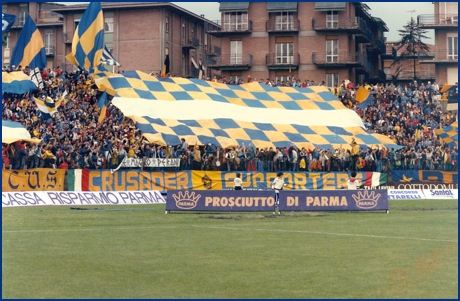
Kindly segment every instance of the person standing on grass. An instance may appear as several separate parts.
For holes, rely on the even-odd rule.
[[[275,201],[273,214],[277,213],[276,212],[276,208],[278,208],[278,214],[280,214],[279,207],[279,198],[280,190],[282,190],[284,186],[286,186],[288,185],[284,183],[283,176],[284,175],[283,172],[279,172],[278,171],[277,176],[274,180],[271,185],[271,189],[275,191]]]
[[[236,173],[236,178],[234,180],[234,190],[242,190],[242,181],[240,177],[241,177],[241,173]]]

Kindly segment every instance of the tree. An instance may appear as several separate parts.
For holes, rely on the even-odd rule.
[[[405,59],[414,59],[414,82],[416,79],[416,61],[418,61],[420,55],[427,54],[430,50],[429,46],[424,43],[421,39],[430,39],[425,35],[427,31],[420,28],[413,18],[411,16],[411,20],[404,26],[402,30],[398,30],[401,39],[398,43],[400,44],[396,49],[396,56],[392,66],[400,62]],[[396,75],[396,78],[401,71],[401,68],[398,68]],[[399,52],[399,56],[397,55]]]

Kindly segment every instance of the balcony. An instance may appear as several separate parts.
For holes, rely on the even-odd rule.
[[[38,26],[51,23],[53,24],[58,23],[62,23],[63,21],[63,17],[62,15],[51,11],[45,10],[40,10],[39,13],[39,17],[36,23],[37,23],[37,27]]]
[[[420,15],[417,17],[417,21],[420,28],[430,29],[441,28],[453,28],[458,27],[458,14],[428,14],[424,15]]]
[[[266,66],[267,64],[269,70],[290,70],[288,69],[294,70],[298,69],[298,67],[300,63],[300,54],[285,55],[281,55],[274,53],[268,53],[266,56]]]
[[[182,42],[182,48],[191,49],[195,49],[199,48],[200,44],[200,40],[197,38],[193,37],[188,39],[183,39]]]
[[[410,81],[414,79],[414,71],[412,70],[402,70],[397,76],[393,74],[385,74],[387,80]],[[436,79],[436,74],[434,69],[432,70],[416,70],[415,75],[416,75],[416,79],[425,81],[432,80],[434,81],[435,77]]]
[[[452,49],[437,49],[436,51],[427,53],[418,57],[419,63],[429,64],[436,63],[438,64],[443,63],[450,64],[454,63],[458,63],[458,50],[455,52],[452,51]]]
[[[281,33],[292,32],[298,32],[300,29],[300,21],[298,19],[287,22],[281,22],[274,20],[272,20],[266,21],[266,30],[270,33],[276,33],[283,32]]]
[[[54,56],[55,54],[55,46],[47,45],[45,45],[45,50],[46,56]]]
[[[228,23],[230,22],[223,23],[220,29],[216,29],[214,28],[210,30],[209,29],[206,33],[210,34],[216,37],[228,36],[233,35],[244,35],[251,34],[253,29],[253,25],[252,21],[246,21],[248,22],[238,23]]]
[[[363,62],[364,55],[360,54],[351,54],[345,51],[334,54],[323,52],[324,53],[314,52],[312,54],[312,63],[320,67],[329,67],[333,68],[348,67],[353,67],[358,68],[363,67]]]
[[[16,15],[16,19],[12,26],[13,28],[18,27],[23,27],[28,17],[29,13],[27,12],[20,12],[19,15]]]
[[[221,47],[220,47],[213,45],[206,45],[205,49],[205,55],[208,56],[220,56],[221,54]]]
[[[378,69],[374,69],[370,74],[369,79],[375,81],[381,82],[385,82],[387,80],[387,76],[383,71]]]
[[[367,47],[367,51],[370,52],[378,54],[386,54],[386,46],[384,42],[382,40],[378,39],[374,39],[369,47],[368,45]]]
[[[325,18],[318,19],[312,18],[312,29],[318,32],[331,33],[335,33],[342,32],[350,34],[354,34],[356,39],[358,43],[368,43],[372,41],[372,34],[364,20],[356,16],[354,20],[348,19],[337,19],[333,20]]]
[[[219,60],[216,60],[216,64],[215,67],[216,67],[222,71],[243,71],[248,70],[252,67],[253,63],[253,56],[252,54],[248,54],[246,55],[229,55],[221,57]],[[209,64],[208,67],[210,67]]]
[[[221,60],[221,58],[219,57],[205,57],[204,61],[204,65],[206,68],[217,69],[219,68],[219,64]]]

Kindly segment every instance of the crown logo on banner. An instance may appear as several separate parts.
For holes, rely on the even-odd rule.
[[[380,198],[381,194],[376,194],[375,191],[365,190],[363,192],[359,191],[357,194],[353,194],[352,196],[356,203],[357,207],[361,208],[362,209],[370,209],[376,207]]]
[[[181,191],[176,194],[173,194],[172,196],[176,202],[176,206],[181,209],[188,210],[195,208],[199,199],[201,198],[201,194],[195,194],[195,192],[184,191],[184,192]]]

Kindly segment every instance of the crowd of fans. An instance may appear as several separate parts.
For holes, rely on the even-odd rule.
[[[145,167],[149,170],[218,170],[227,171],[240,170],[263,171],[389,171],[395,169],[412,169],[456,171],[458,162],[458,150],[440,141],[433,130],[449,125],[457,120],[457,113],[450,112],[442,113],[440,103],[440,86],[435,82],[420,83],[415,82],[405,85],[384,84],[364,85],[374,97],[373,104],[361,110],[355,96],[358,86],[347,79],[330,90],[347,106],[359,115],[368,131],[386,135],[403,148],[396,150],[383,147],[351,145],[351,147],[334,149],[299,149],[295,144],[282,148],[258,148],[252,144],[223,149],[216,145],[190,146],[184,138],[178,146],[164,146],[152,144],[146,141],[130,119],[124,117],[119,109],[109,103],[104,121],[98,124],[100,111],[97,106],[98,92],[93,80],[83,72],[67,73],[57,67],[41,71],[45,88],[30,94],[19,95],[4,93],[2,101],[2,119],[20,122],[28,129],[32,137],[43,139],[40,144],[19,142],[2,145],[3,169],[27,169],[40,167],[72,169],[115,169],[126,158],[180,158],[180,166],[164,168]],[[68,92],[66,100],[50,118],[44,118],[32,97],[59,99],[64,91]],[[248,78],[247,82],[254,81],[272,86],[289,86],[303,88],[315,85],[326,85],[322,82],[294,80],[285,82]],[[219,79],[215,77],[207,80],[230,84],[242,84],[243,80],[231,81],[223,77]],[[17,68],[28,74],[29,68]]]

